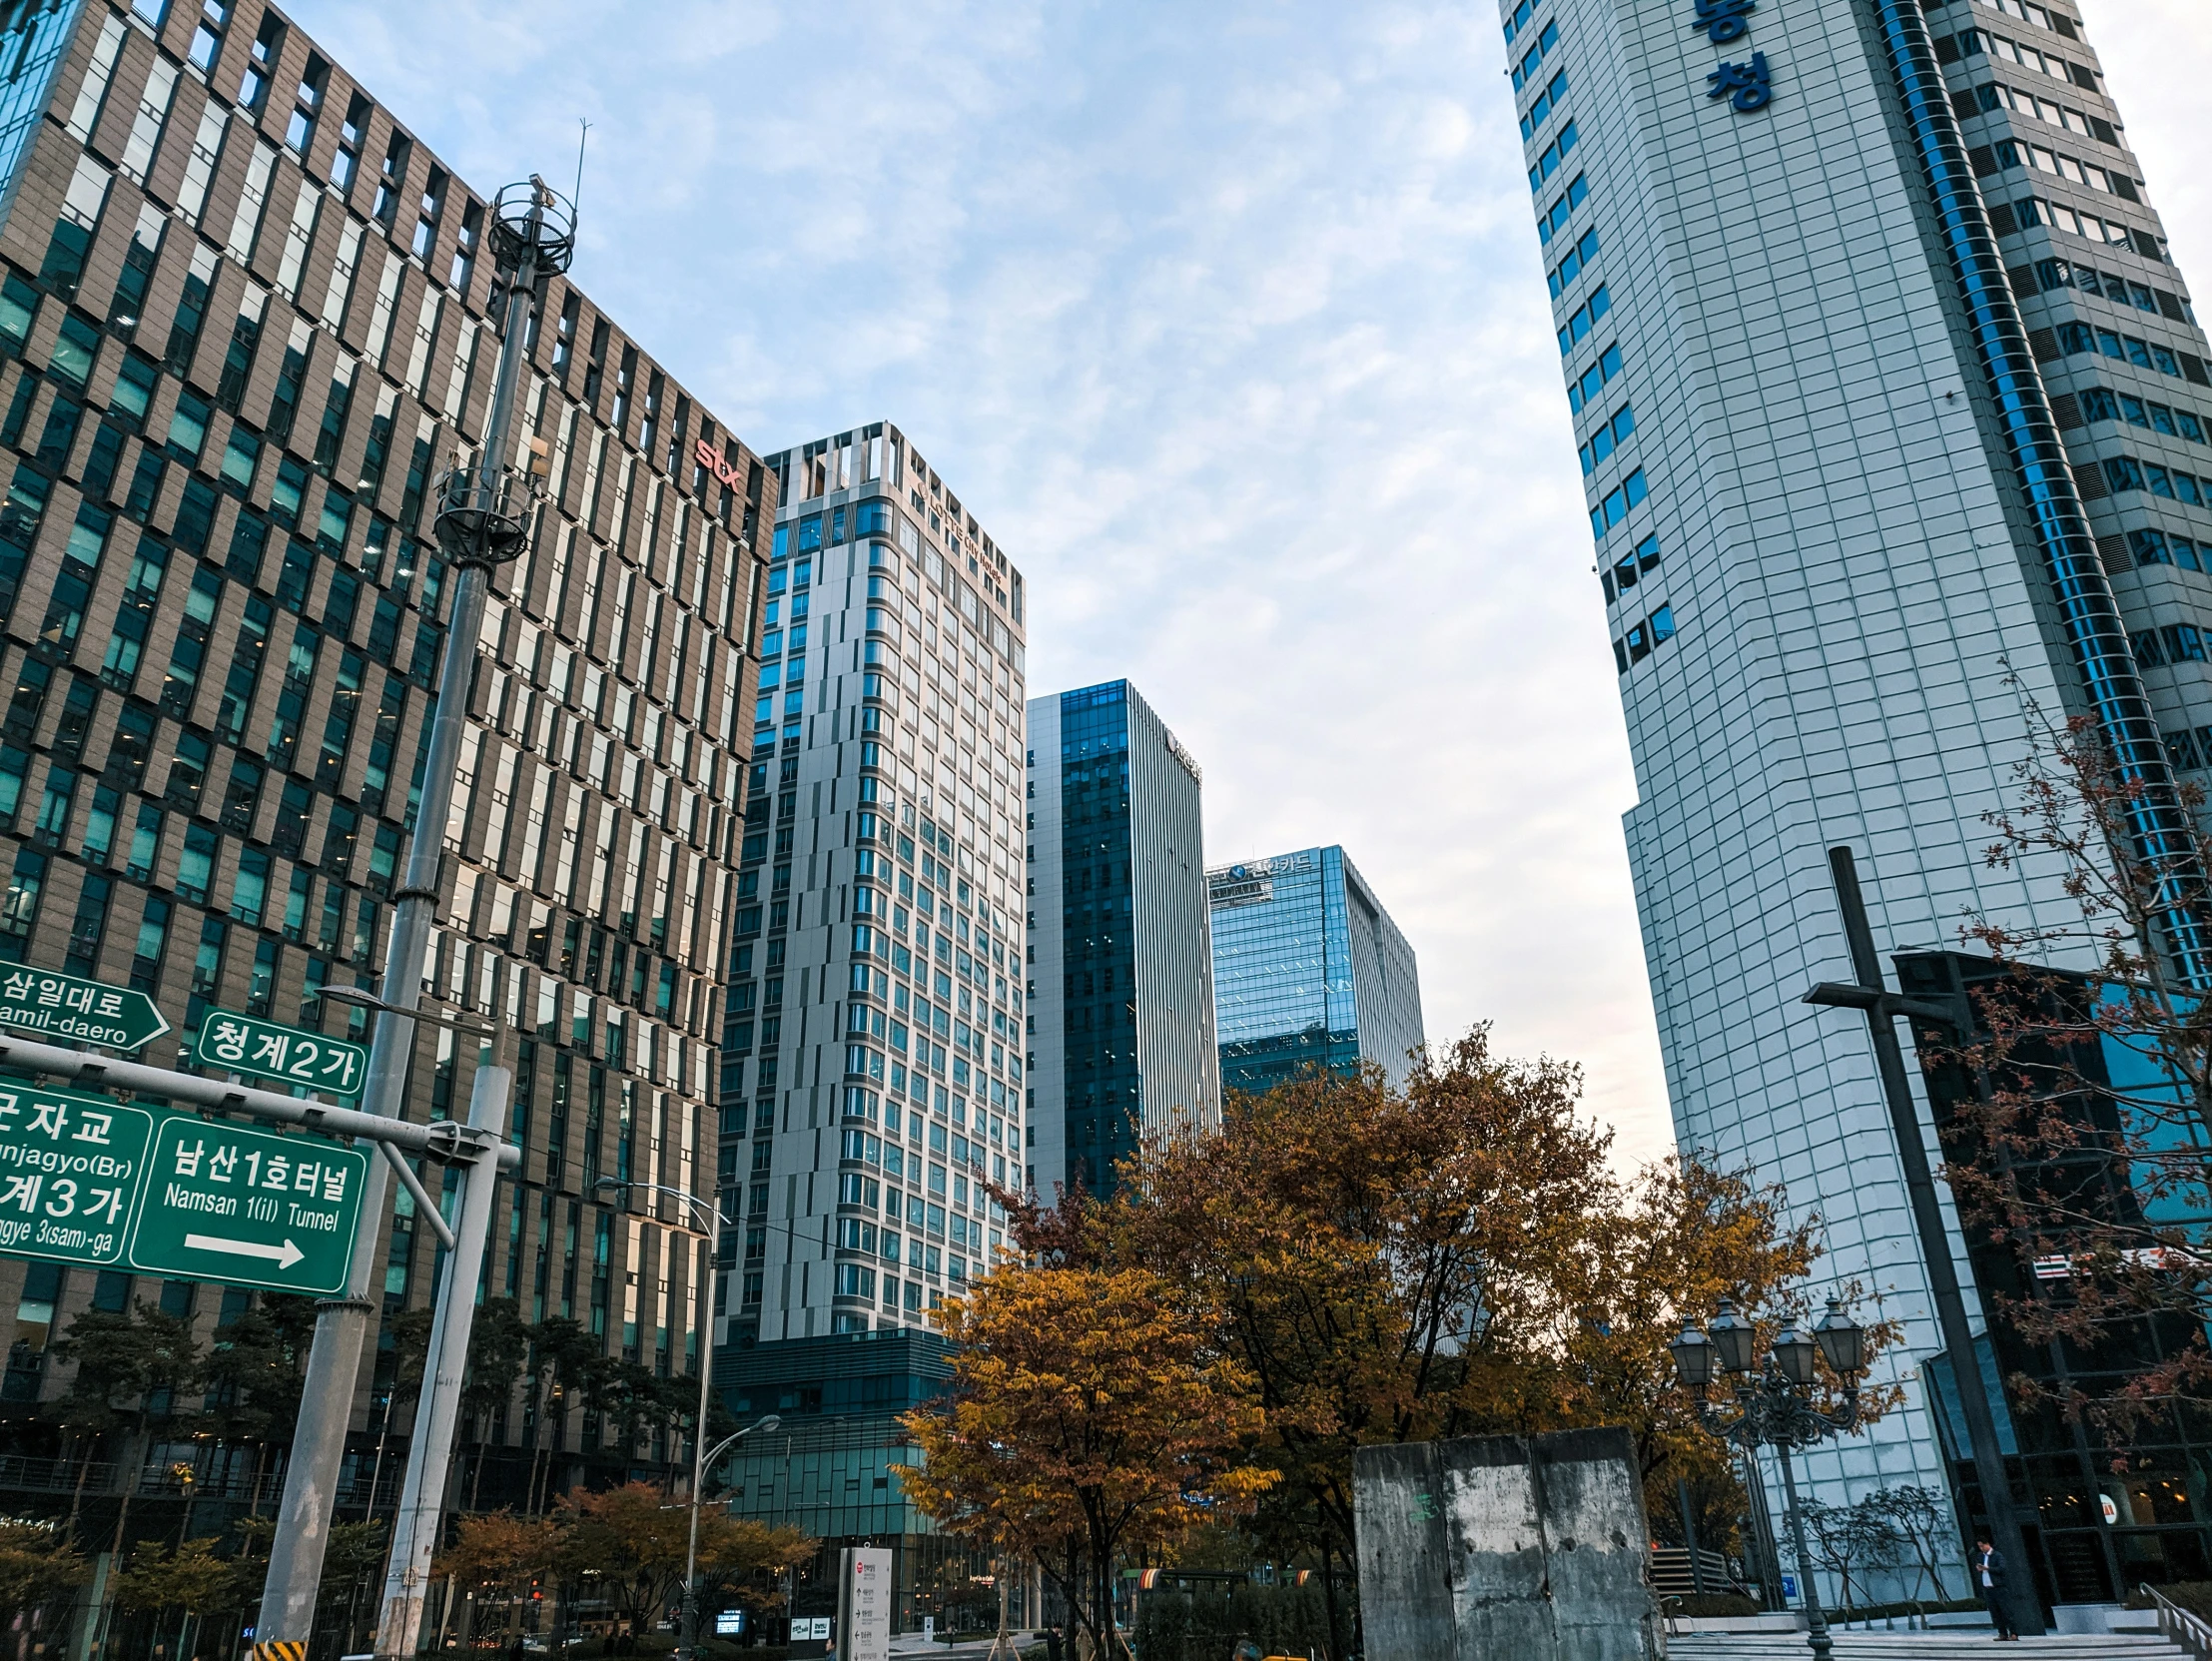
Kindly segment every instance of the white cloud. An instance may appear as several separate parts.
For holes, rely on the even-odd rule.
[[[1493,1018],[1504,1048],[1585,1062],[1592,1100],[1642,1156],[1670,1141],[1619,817],[1635,797],[1497,33],[1487,5],[1046,5],[1029,0],[584,6],[571,0],[384,0],[374,8],[306,0],[300,19],[480,190],[534,169],[566,182],[579,114],[594,121],[577,278],[753,443],[770,448],[888,415],[904,426],[1031,577],[1035,688],[1130,675],[1206,767],[1209,845],[1217,858],[1342,841],[1419,952],[1432,1038]],[[2208,184],[2189,169],[2202,84],[2202,0],[2087,0],[2088,19],[2185,262],[2200,253]]]

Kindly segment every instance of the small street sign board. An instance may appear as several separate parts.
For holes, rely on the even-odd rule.
[[[368,1054],[365,1048],[314,1033],[223,1010],[210,1010],[194,1037],[193,1058],[204,1067],[276,1079],[347,1100],[358,1099],[364,1087]]]
[[[85,1265],[107,1265],[122,1260],[135,1203],[142,1188],[155,1117],[154,1111],[97,1097],[10,1084],[0,1088],[0,1251]]]
[[[87,1095],[0,1084],[0,1252],[84,1265],[123,1264],[141,1272],[308,1294],[333,1294],[345,1289],[369,1156],[319,1137],[295,1136]]]
[[[54,1038],[69,1039],[101,1048],[134,1051],[171,1030],[164,1016],[145,993],[51,971],[12,966],[0,972],[0,1025],[29,1029]]]

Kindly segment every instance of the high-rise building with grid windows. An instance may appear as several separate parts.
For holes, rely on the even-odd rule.
[[[1119,680],[1032,700],[1029,711],[1030,1122],[1027,1181],[1048,1204],[1063,1184],[1098,1195],[1111,1188],[1114,1165],[1133,1154],[1144,1132],[1217,1125],[1220,1089],[1202,848],[1201,773],[1196,762],[1130,683]]]
[[[743,1253],[732,1314],[738,1344],[926,1326],[928,1309],[982,1268],[1003,1241],[982,1186],[1018,1169],[1025,1079],[1021,813],[1026,602],[1024,577],[896,427],[879,422],[767,458],[781,487],[762,617],[760,684],[752,734],[752,805],[742,845],[723,1085],[722,1169],[745,1190]]]
[[[1813,983],[1853,979],[1828,852],[1852,848],[1880,955],[1955,946],[1967,911],[2025,930],[2077,917],[2051,871],[1988,866],[1983,815],[2011,797],[2035,719],[2089,715],[2148,793],[2139,834],[2153,849],[2177,839],[2176,777],[2212,764],[2212,371],[2209,350],[2095,50],[2096,0],[1501,0],[1505,55],[1587,494],[1597,569],[1640,791],[1625,826],[1680,1145],[1755,1168],[1824,1220],[1828,1272],[1861,1279],[1919,1356],[1939,1347],[1920,1253],[1865,1025],[1800,1004]],[[2212,1570],[2202,1503],[2113,1490],[2065,1428],[2020,1420],[2015,1478],[2035,1495],[2030,1572],[2047,1601],[2102,1601],[2143,1575],[2186,1578]],[[1950,1421],[1928,1398],[1935,1362],[1902,1372],[1905,1409],[1808,1456],[1816,1494],[1839,1503],[1880,1485],[1970,1483]],[[2170,1425],[2135,1450],[2144,1470],[2199,1469],[2205,1455]],[[1987,1377],[2046,1366],[1998,1337]]]
[[[1425,1040],[1416,963],[1412,949],[1341,847],[1331,846],[1241,862],[1206,872],[1211,924],[1217,1034],[1222,1088],[1259,1094],[1314,1068],[1348,1074],[1371,1062],[1402,1087]]]
[[[498,343],[483,195],[471,190],[283,14],[254,0],[39,0],[0,21],[0,957],[140,987],[187,1033],[214,1006],[361,1037],[365,1016],[314,997],[320,985],[374,986],[418,778],[450,578],[430,534],[438,473],[482,433]],[[496,1025],[495,1053],[516,1080],[509,1134],[527,1157],[499,1205],[482,1290],[528,1323],[563,1321],[631,1382],[693,1370],[705,1356],[695,1306],[710,1265],[675,1206],[594,1191],[601,1178],[709,1191],[712,1098],[753,692],[757,522],[777,506],[765,468],[579,289],[552,279],[521,381],[518,439],[544,443],[550,493],[526,554],[497,572],[484,626],[425,990]],[[50,1343],[86,1312],[148,1303],[190,1319],[200,1345],[250,1310],[250,1293],[0,1261],[0,1316],[9,1317],[7,1472],[37,1471],[53,1434],[25,1413],[70,1382]],[[547,1394],[540,1379],[480,1423],[475,1502],[524,1506],[681,1451],[667,1418],[621,1436],[606,1390]],[[188,1420],[148,1457],[194,1466],[194,1526],[219,1532],[224,1508],[276,1493],[285,1448],[258,1446],[223,1388],[174,1400]],[[410,1422],[389,1331],[364,1371],[340,1515],[390,1503]],[[463,1111],[478,1043],[420,1025],[406,1110],[417,1119]],[[380,1250],[387,1312],[428,1300],[437,1246],[401,1196]],[[172,1532],[183,1491],[131,1504],[132,1527]],[[85,1500],[113,1517],[139,1471]]]
[[[740,849],[721,1084],[721,1174],[741,1203],[726,1300],[730,1349],[716,1370],[733,1413],[778,1413],[778,1432],[740,1445],[734,1477],[742,1514],[800,1526],[825,1541],[890,1541],[902,1621],[955,1547],[903,1499],[888,1472],[906,1453],[896,1415],[943,1385],[948,1367],[928,1312],[987,1268],[1004,1246],[1004,1220],[985,1185],[1021,1183],[1026,1011],[1022,828],[1026,579],[904,432],[879,421],[768,456],[778,507],[766,580],[748,812]]]

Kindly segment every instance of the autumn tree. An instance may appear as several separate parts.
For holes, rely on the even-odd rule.
[[[454,1538],[434,1563],[432,1572],[478,1594],[479,1603],[485,1593],[499,1601],[504,1611],[499,1634],[502,1648],[515,1629],[519,1598],[537,1581],[553,1571],[561,1555],[560,1529],[545,1519],[523,1519],[504,1509],[493,1513],[461,1517],[454,1528]]]
[[[659,1612],[680,1597],[687,1558],[691,1512],[688,1506],[667,1506],[662,1490],[651,1483],[633,1482],[604,1492],[562,1495],[552,1517],[557,1536],[554,1561],[565,1574],[593,1573],[609,1601],[624,1613],[632,1633],[645,1632]],[[698,1562],[702,1575],[744,1578],[759,1570],[795,1566],[811,1555],[815,1543],[791,1527],[772,1528],[714,1507],[699,1512]]]
[[[1608,1137],[1577,1118],[1579,1075],[1563,1063],[1516,1064],[1494,1056],[1482,1028],[1418,1065],[1401,1093],[1374,1067],[1348,1078],[1316,1071],[1261,1096],[1231,1095],[1217,1136],[1151,1140],[1094,1226],[1110,1234],[1115,1260],[1159,1264],[1232,1356],[1268,1426],[1264,1462],[1279,1478],[1263,1500],[1259,1526],[1312,1542],[1338,1619],[1333,1583],[1353,1554],[1352,1450],[1361,1444],[1547,1428],[1558,1421],[1562,1387],[1556,1338],[1573,1315],[1574,1293],[1557,1271],[1587,1235],[1587,1218],[1609,1191]]]
[[[1791,1217],[1780,1185],[1760,1185],[1752,1172],[1722,1170],[1700,1160],[1669,1158],[1627,1179],[1585,1218],[1582,1240],[1555,1268],[1572,1315],[1559,1329],[1558,1412],[1563,1422],[1625,1426],[1634,1438],[1649,1513],[1656,1518],[1677,1512],[1677,1482],[1686,1480],[1696,1494],[1724,1496],[1732,1520],[1743,1496],[1729,1448],[1699,1425],[1696,1401],[1677,1386],[1668,1346],[1687,1318],[1704,1325],[1727,1297],[1769,1332],[1787,1319],[1808,1320],[1815,1314],[1808,1291],[1822,1254],[1818,1217]],[[1869,1359],[1900,1339],[1901,1327],[1891,1319],[1862,1319]],[[1865,1386],[1860,1391],[1861,1413],[1876,1418],[1899,1399],[1893,1386]],[[1862,1288],[1848,1281],[1826,1289],[1857,1303]],[[1709,1522],[1702,1531],[1706,1545],[1720,1544]]]
[[[1112,1617],[1111,1578],[1123,1552],[1175,1540],[1201,1522],[1241,1512],[1276,1479],[1243,1456],[1265,1423],[1240,1364],[1214,1347],[1208,1322],[1194,1314],[1176,1283],[1142,1266],[1004,1265],[937,1312],[938,1325],[955,1347],[950,1395],[904,1418],[924,1457],[918,1465],[893,1467],[907,1495],[953,1535],[1036,1561],[1082,1623],[1095,1658],[1121,1652]]]
[[[2212,1405],[2212,1280],[2201,1271],[2212,1187],[2205,1150],[2212,1127],[2212,1005],[2203,992],[2212,955],[2212,910],[2204,884],[2212,859],[2200,790],[2181,787],[2182,838],[2155,846],[2141,836],[2145,813],[2172,785],[2121,766],[2092,719],[2052,720],[2028,703],[2033,748],[2014,771],[2014,800],[1985,816],[1996,837],[1984,854],[1990,868],[2056,884],[2064,897],[2031,927],[1983,915],[1967,919],[1961,942],[1990,960],[1962,1012],[1969,1038],[1917,1019],[1915,1036],[1932,1094],[1948,1107],[1945,1174],[1972,1234],[2016,1261],[2063,1265],[2053,1278],[2019,1275],[2016,1288],[1985,1286],[1984,1295],[2031,1353],[2065,1353],[2075,1360],[2061,1378],[2013,1377],[2017,1397],[2087,1418],[2115,1443],[2176,1412]]]
[[[1781,1191],[1694,1160],[1665,1163],[1625,1180],[1613,1168],[1609,1135],[1580,1115],[1580,1073],[1564,1063],[1499,1058],[1482,1029],[1418,1062],[1402,1090],[1372,1068],[1353,1078],[1315,1073],[1257,1097],[1231,1096],[1218,1135],[1148,1140],[1110,1203],[1009,1208],[1019,1249],[1075,1261],[1152,1265],[1175,1280],[1177,1298],[1228,1355],[1267,1425],[1254,1457],[1279,1479],[1263,1494],[1248,1529],[1276,1558],[1317,1557],[1337,1654],[1353,1646],[1336,1580],[1354,1558],[1352,1457],[1359,1445],[1609,1424],[1632,1430],[1653,1510],[1674,1511],[1673,1483],[1684,1476],[1730,1514],[1740,1494],[1724,1448],[1696,1426],[1694,1405],[1676,1388],[1666,1346],[1687,1317],[1708,1319],[1728,1296],[1773,1326],[1806,1308],[1805,1278],[1817,1262],[1818,1220],[1790,1217]],[[1895,1330],[1872,1322],[1868,1342],[1877,1352]]]

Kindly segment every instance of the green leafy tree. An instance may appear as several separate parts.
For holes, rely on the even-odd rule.
[[[84,1560],[63,1531],[49,1524],[0,1520],[0,1626],[59,1601],[86,1578],[87,1569]]]
[[[122,1434],[121,1465],[126,1477],[111,1551],[122,1551],[137,1470],[143,1462],[157,1419],[166,1417],[177,1396],[197,1391],[203,1379],[203,1361],[189,1321],[142,1302],[130,1311],[85,1310],[74,1318],[67,1334],[54,1347],[55,1354],[76,1367],[69,1386],[51,1407],[54,1418],[83,1441],[85,1464],[80,1469],[70,1519],[73,1528],[92,1452],[103,1436]]]
[[[196,1616],[222,1612],[240,1606],[259,1590],[258,1580],[249,1588],[240,1561],[218,1555],[216,1537],[201,1537],[177,1546],[145,1541],[133,1550],[127,1567],[115,1578],[115,1600],[120,1608],[141,1612],[177,1610]]]
[[[471,1326],[467,1365],[460,1392],[459,1408],[476,1444],[469,1501],[471,1511],[477,1507],[483,1469],[491,1443],[493,1429],[521,1379],[531,1346],[531,1326],[522,1319],[517,1300],[505,1297],[485,1300],[477,1309]]]
[[[563,1495],[552,1516],[559,1537],[554,1559],[566,1574],[593,1574],[604,1596],[621,1611],[633,1634],[648,1631],[653,1620],[679,1596],[689,1546],[690,1508],[665,1505],[663,1491],[648,1482],[633,1482],[604,1492]],[[816,1544],[794,1528],[773,1528],[711,1508],[700,1512],[699,1563],[703,1576],[740,1579],[797,1566],[811,1557]]]
[[[276,1448],[290,1445],[297,1425],[316,1319],[313,1299],[264,1293],[243,1314],[218,1329],[203,1371],[207,1387],[206,1408],[216,1437],[223,1442],[254,1444],[258,1452],[250,1509],[258,1514]]]
[[[591,1404],[599,1391],[599,1378],[609,1364],[602,1345],[579,1322],[567,1317],[551,1317],[530,1327],[531,1348],[527,1366],[536,1420],[527,1508],[534,1514],[545,1509],[544,1485],[549,1481],[552,1455],[564,1444],[568,1412],[572,1407]]]

